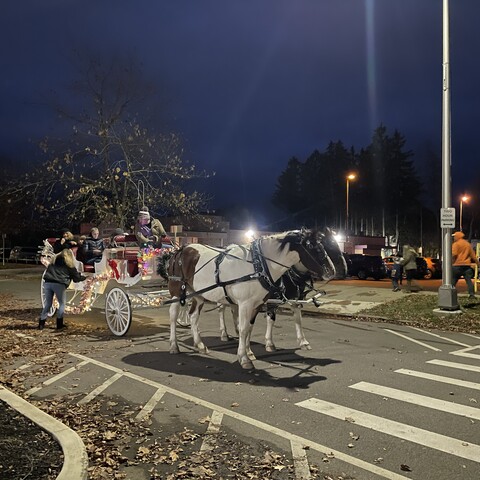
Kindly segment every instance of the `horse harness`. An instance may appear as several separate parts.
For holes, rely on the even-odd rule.
[[[186,283],[185,278],[175,278],[182,282],[180,298],[165,301],[164,304],[174,303],[178,300],[183,307],[187,299],[202,294],[219,287],[223,288],[226,300],[231,304],[235,304],[226,291],[227,286],[234,284],[252,280],[258,280],[264,289],[268,291],[267,297],[276,295],[285,300],[283,283],[280,281],[275,283],[272,278],[265,258],[261,251],[261,239],[256,239],[251,244],[252,261],[244,260],[254,265],[254,272],[232,280],[224,281],[220,280],[220,266],[225,257],[229,256],[243,260],[230,253],[230,249],[226,249],[222,251],[215,257],[203,265],[200,269],[205,267],[211,260],[215,259],[215,284],[209,286],[194,292],[187,294]],[[280,263],[270,259],[267,259],[280,265]]]

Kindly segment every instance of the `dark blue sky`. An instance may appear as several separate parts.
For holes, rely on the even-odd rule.
[[[107,55],[118,53],[134,54],[143,65],[145,76],[158,85],[168,99],[167,115],[171,125],[185,137],[187,158],[201,167],[218,172],[207,188],[216,194],[215,207],[245,203],[254,208],[266,205],[274,189],[275,181],[293,155],[303,160],[315,149],[324,150],[330,140],[339,140],[358,149],[368,144],[374,128],[382,122],[392,132],[397,129],[407,137],[407,146],[420,154],[428,145],[441,152],[442,62],[442,0],[151,0],[137,1],[111,0],[19,0],[3,4],[0,19],[1,76],[0,154],[20,158],[29,142],[53,133],[57,126],[45,93],[51,90],[60,91],[74,78],[71,50],[87,47]],[[479,175],[478,138],[480,107],[480,0],[456,0],[450,1],[452,86],[452,173],[455,193],[468,189],[474,175]]]

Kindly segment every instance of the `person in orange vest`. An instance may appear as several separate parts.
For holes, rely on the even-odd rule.
[[[464,232],[458,231],[453,234],[454,240],[452,244],[452,261],[453,285],[455,286],[459,279],[463,276],[466,282],[468,291],[469,299],[471,300],[475,300],[474,287],[472,280],[474,273],[474,265],[479,265],[479,261],[470,243],[465,238]]]

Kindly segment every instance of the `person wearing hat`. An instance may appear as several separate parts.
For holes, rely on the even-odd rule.
[[[38,329],[43,330],[50,310],[52,306],[54,295],[56,296],[59,304],[57,312],[56,328],[59,330],[64,328],[64,314],[66,299],[66,290],[72,280],[75,282],[85,281],[86,277],[82,275],[75,269],[74,256],[71,248],[65,247],[54,258],[43,275],[43,281],[42,285],[43,291],[44,304],[39,321]]]
[[[474,292],[474,286],[472,280],[474,273],[473,265],[479,265],[479,261],[470,243],[465,238],[464,232],[458,231],[453,234],[454,240],[452,244],[452,260],[453,286],[455,286],[459,279],[463,276],[466,282],[468,291],[469,299],[473,300],[476,298]]]
[[[74,237],[70,230],[68,229],[62,229],[61,232],[61,237],[57,240],[53,246],[54,252],[55,254],[60,253],[63,249],[70,248],[77,246],[77,242],[74,241]]]
[[[151,218],[147,207],[144,205],[138,214],[135,226],[135,234],[140,247],[144,247],[148,245],[152,245],[156,247],[161,247],[161,239],[167,235],[161,222],[157,219]]]

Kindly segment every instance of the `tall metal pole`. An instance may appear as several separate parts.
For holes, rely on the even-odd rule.
[[[459,230],[462,231],[462,224],[463,206],[463,197],[460,201],[460,209],[459,226]]]
[[[451,115],[450,92],[450,68],[449,35],[449,0],[443,0],[443,69],[442,124],[442,209],[451,208]],[[452,285],[452,253],[451,249],[452,243],[452,228],[442,228],[442,256],[443,260],[442,277],[442,284],[439,289],[438,294],[438,305],[440,309],[449,310],[459,310],[456,288]]]
[[[346,183],[346,217],[345,234],[348,235],[348,231],[349,211],[349,179],[347,176]]]

